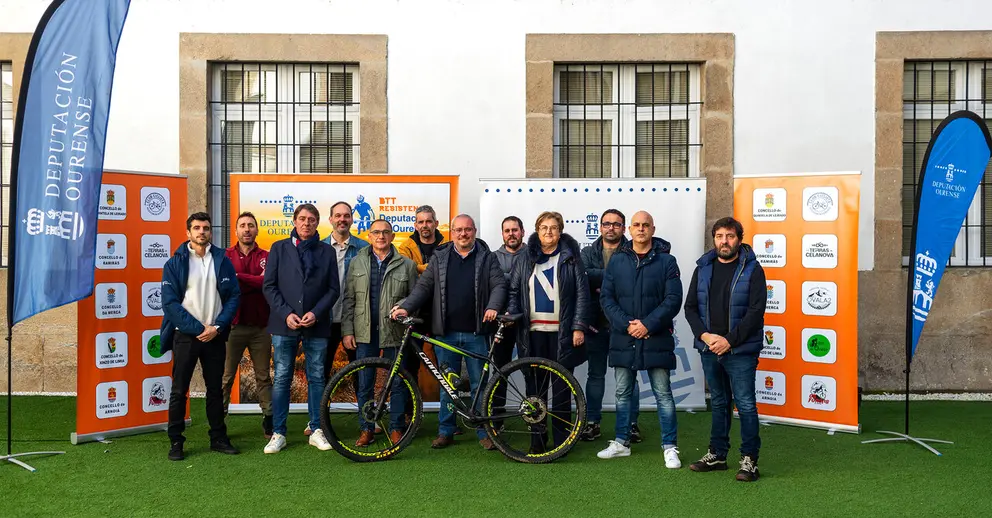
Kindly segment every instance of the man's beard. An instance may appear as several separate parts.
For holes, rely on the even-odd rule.
[[[621,235],[619,234],[614,238],[608,237],[608,235],[604,235],[603,238],[604,241],[612,245],[618,244],[621,240]]]
[[[519,247],[521,243],[522,242],[518,239],[512,239],[504,241],[504,245],[509,249],[515,249]]]
[[[254,245],[255,241],[255,238],[250,238],[242,236],[239,240],[242,245],[246,246],[250,246]]]
[[[426,228],[423,229],[418,231],[421,237],[427,239],[428,239],[434,235],[434,234],[433,230]]]
[[[717,251],[718,256],[723,259],[731,259],[735,257],[738,253],[740,244],[736,246],[730,247],[728,246],[729,250],[724,248],[718,248]]]

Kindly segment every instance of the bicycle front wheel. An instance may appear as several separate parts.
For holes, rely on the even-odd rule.
[[[580,433],[586,421],[586,404],[584,395],[576,378],[559,363],[543,358],[528,357],[516,360],[501,368],[502,376],[493,376],[485,390],[483,400],[483,414],[486,418],[485,428],[490,438],[502,453],[513,460],[526,463],[549,463],[564,456],[578,441]]]
[[[391,388],[385,385],[394,362],[384,358],[365,358],[351,363],[337,372],[328,382],[321,400],[320,418],[322,430],[335,451],[345,457],[357,462],[367,462],[383,460],[393,457],[408,445],[414,438],[422,420],[423,404],[419,388],[409,373],[401,368],[395,373]],[[394,431],[402,432],[401,437],[394,442],[391,438]],[[376,426],[383,432],[377,435],[373,433]],[[410,422],[406,422],[406,413],[411,413]]]

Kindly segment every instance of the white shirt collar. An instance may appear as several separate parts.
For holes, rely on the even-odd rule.
[[[199,257],[192,245],[191,241],[187,241],[187,247],[191,254]],[[205,258],[210,256],[212,246],[209,242],[206,247],[205,252],[203,257]]]

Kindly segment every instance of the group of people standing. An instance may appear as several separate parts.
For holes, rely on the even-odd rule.
[[[561,213],[540,213],[528,238],[522,220],[511,215],[501,222],[503,245],[495,251],[478,238],[474,219],[462,213],[451,221],[449,243],[439,231],[436,212],[429,206],[417,207],[413,234],[395,248],[392,224],[383,218],[370,223],[367,242],[351,234],[353,208],[344,201],[330,207],[333,233],[322,241],[316,230],[321,214],[309,203],[295,208],[292,237],[276,242],[268,253],[256,245],[257,221],[251,213],[240,214],[236,223],[237,243],[224,252],[210,246],[210,217],[204,213],[192,214],[187,222],[188,239],[168,262],[163,273],[163,348],[174,350],[173,383],[169,414],[170,460],[184,459],[184,413],[195,362],[200,361],[206,386],[211,449],[230,454],[239,453],[227,437],[224,420],[235,373],[246,348],[254,367],[268,455],[287,447],[287,416],[297,353],[303,349],[308,390],[308,444],[325,451],[331,447],[319,426],[319,404],[339,340],[351,361],[367,357],[395,358],[404,332],[391,319],[415,313],[424,320],[423,330],[454,346],[486,356],[491,347],[496,364],[506,364],[516,354],[552,359],[571,370],[589,361],[586,388],[589,421],[579,436],[585,441],[599,440],[607,365],[615,368],[617,416],[614,437],[597,456],[607,459],[631,455],[631,444],[643,440],[638,425],[638,372],[645,371],[657,404],[665,465],[679,469],[678,427],[669,373],[676,368],[674,320],[683,307],[704,366],[713,412],[709,452],[689,467],[694,471],[726,470],[733,406],[741,414],[741,457],[737,480],[757,481],[760,443],[754,385],[766,299],[764,276],[737,220],[724,217],[711,227],[715,247],[699,259],[683,304],[682,276],[668,241],[656,236],[653,217],[643,210],[632,215],[626,239],[627,219],[619,209],[606,210],[600,220],[600,238],[585,248],[565,232]],[[408,425],[410,404],[394,396],[388,431],[364,421],[356,446],[370,445],[377,433],[388,433],[396,443]],[[446,391],[440,391],[439,431],[431,447],[446,448],[461,434]],[[521,314],[515,332],[492,344],[493,323],[500,313]],[[466,370],[473,392],[483,380],[483,363],[466,357]],[[459,372],[464,357],[438,348],[438,361]],[[359,406],[370,398],[374,380],[359,379],[355,388]],[[551,439],[556,445],[566,438],[565,419],[551,419]],[[533,433],[531,452],[547,449],[547,436]],[[481,428],[475,432],[482,448],[496,448]],[[537,379],[526,390],[539,393],[550,388]],[[411,374],[420,371],[417,356],[408,355]],[[550,408],[552,415],[571,412],[571,408]]]

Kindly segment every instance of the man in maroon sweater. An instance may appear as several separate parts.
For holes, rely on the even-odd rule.
[[[246,348],[253,365],[259,405],[263,413],[263,429],[266,439],[271,438],[273,425],[271,404],[272,396],[272,381],[270,370],[272,352],[271,337],[266,330],[269,317],[269,307],[262,291],[262,283],[268,252],[256,245],[258,231],[257,220],[251,212],[243,212],[237,219],[236,227],[237,243],[226,250],[226,256],[234,265],[242,295],[227,345],[226,362],[223,382],[225,413],[229,404],[234,378]]]

